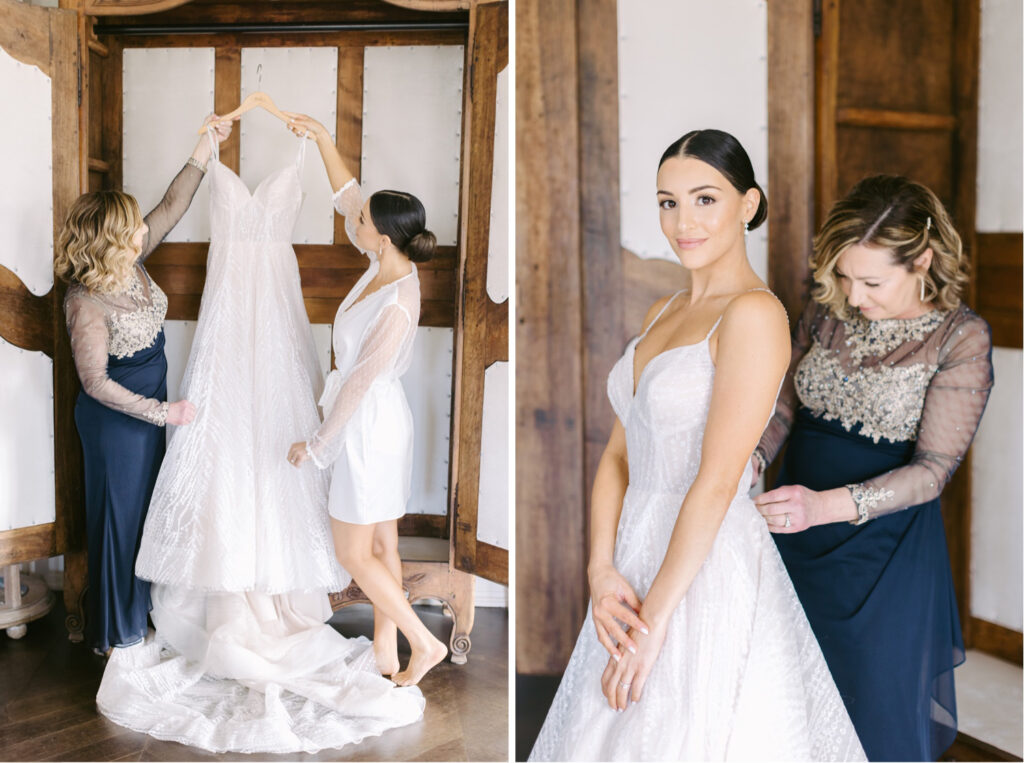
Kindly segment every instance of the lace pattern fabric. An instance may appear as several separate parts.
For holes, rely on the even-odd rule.
[[[71,284],[65,296],[64,309],[75,365],[84,391],[99,402],[123,413],[158,426],[165,426],[168,403],[136,394],[110,379],[107,372],[108,356],[123,359],[152,346],[162,328],[167,309],[167,296],[150,277],[141,263],[151,254],[188,208],[203,176],[194,166],[186,165],[173,180],[161,201],[144,219],[150,231],[145,236],[138,264],[125,291],[107,293],[91,292],[78,283]]]
[[[854,431],[875,441],[916,442],[914,455],[908,464],[864,482],[853,493],[856,503],[874,517],[936,499],[964,456],[977,429],[993,383],[990,330],[984,321],[963,304],[950,311],[932,311],[916,319],[868,321],[860,316],[842,321],[814,301],[810,302],[793,333],[793,357],[774,416],[757,449],[768,463],[777,455],[791,428],[798,405],[825,419],[839,421],[847,431]]]

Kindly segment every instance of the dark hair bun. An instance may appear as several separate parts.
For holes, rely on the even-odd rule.
[[[748,224],[748,229],[753,230],[763,224],[767,217],[767,200],[764,191],[756,182],[752,165],[747,153],[737,139],[729,133],[714,129],[703,129],[689,132],[671,144],[664,152],[659,162],[659,169],[669,158],[680,157],[692,157],[704,162],[719,171],[739,193],[743,194],[751,188],[758,190],[760,197],[757,209]]]
[[[430,231],[425,229],[410,238],[403,250],[409,260],[415,263],[420,263],[428,261],[433,257],[436,251],[436,236]]]

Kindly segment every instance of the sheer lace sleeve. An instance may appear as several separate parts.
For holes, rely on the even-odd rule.
[[[365,250],[358,246],[355,233],[356,227],[364,202],[361,189],[355,178],[352,178],[333,195],[333,200],[336,211],[345,218],[345,229],[350,242],[358,249],[365,254],[370,254]]]
[[[163,426],[166,422],[168,403],[144,397],[129,390],[111,379],[107,372],[109,334],[103,305],[82,293],[69,292],[65,305],[66,320],[75,364],[83,389],[88,395],[104,405],[125,414],[158,426]]]
[[[332,464],[339,454],[344,440],[341,436],[346,425],[367,391],[377,378],[394,368],[413,321],[406,309],[397,303],[384,308],[377,320],[371,327],[361,345],[355,365],[342,384],[339,392],[322,425],[306,444],[307,452],[318,468],[323,469]]]
[[[927,389],[913,457],[908,464],[861,483],[849,486],[859,510],[866,509],[868,517],[872,518],[926,502],[938,497],[964,456],[976,432],[993,383],[990,330],[982,318],[974,316],[953,332],[940,353],[938,369]]]
[[[186,164],[172,181],[159,204],[144,217],[149,230],[143,244],[140,261],[145,260],[155,249],[186,212],[205,174],[193,165]]]
[[[755,457],[762,461],[762,468],[771,463],[781,449],[790,432],[796,412],[800,404],[794,384],[794,376],[798,365],[809,348],[812,340],[812,327],[818,318],[820,307],[814,300],[809,300],[797,324],[793,329],[791,341],[791,361],[776,403],[776,411],[765,430],[754,452]]]

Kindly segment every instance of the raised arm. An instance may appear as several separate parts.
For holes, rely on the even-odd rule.
[[[199,139],[189,161],[185,164],[172,181],[160,202],[145,217],[145,222],[149,229],[143,240],[142,250],[139,258],[142,262],[149,256],[179,221],[188,209],[205,174],[205,168],[211,155],[212,150],[208,136],[204,134]],[[214,129],[218,142],[223,142],[230,134],[232,127],[231,121],[216,124]],[[212,113],[203,124],[208,124],[217,118]]]
[[[109,408],[157,426],[163,426],[167,423],[168,403],[134,393],[111,379],[108,374],[108,332],[103,305],[84,295],[69,295],[65,304],[66,321],[70,337],[74,361],[83,389],[88,395]]]
[[[339,392],[322,425],[302,447],[302,451],[322,470],[332,464],[340,452],[343,444],[342,434],[349,420],[370,387],[377,378],[394,367],[400,350],[411,327],[411,316],[401,305],[394,304],[385,308],[368,333],[361,347],[354,367],[342,384]],[[305,459],[293,460],[291,453],[288,459],[297,465]]]
[[[284,112],[293,122],[288,126],[294,133],[300,136],[307,132],[315,138],[317,146],[323,160],[333,192],[337,192],[347,183],[355,177],[345,163],[325,126],[318,121],[304,114],[289,112]]]
[[[734,496],[747,463],[760,438],[788,365],[790,345],[785,311],[774,297],[764,292],[750,292],[734,299],[726,310],[719,328],[715,378],[704,434],[699,471],[683,501],[670,538],[665,558],[641,607],[640,618],[650,629],[649,635],[631,633],[638,646],[637,655],[627,654],[614,666],[610,665],[602,680],[606,696],[613,707],[626,708],[631,695],[634,701],[640,700],[645,682],[661,649],[669,621],[707,557]]]

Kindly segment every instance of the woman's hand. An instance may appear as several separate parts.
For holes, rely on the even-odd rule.
[[[825,514],[826,505],[825,494],[797,485],[785,485],[757,496],[753,499],[756,507],[765,519],[771,532],[776,533],[792,533],[799,532],[808,528],[835,520],[828,519]]]
[[[330,138],[329,132],[323,124],[309,116],[304,114],[284,111],[284,114],[289,117],[290,121],[287,127],[295,134],[301,137],[307,133],[318,140],[324,137]]]
[[[645,684],[663,645],[667,630],[667,625],[653,630],[648,634],[633,631],[629,634],[634,638],[637,648],[635,653],[626,654],[619,660],[610,659],[602,676],[602,690],[612,709],[621,711],[627,708],[631,700],[635,702],[640,701]]]
[[[173,403],[169,403],[166,418],[166,423],[171,425],[180,426],[186,425],[190,423],[194,420],[196,413],[196,406],[187,400],[182,400]]]
[[[299,442],[291,445],[287,458],[288,462],[295,467],[299,468],[303,462],[309,458],[306,448],[306,442]]]
[[[588,575],[592,601],[592,616],[599,641],[606,649],[614,660],[619,660],[626,651],[635,653],[637,649],[636,643],[626,632],[619,621],[645,635],[648,631],[647,625],[637,616],[642,603],[628,582],[610,563],[591,571]]]
[[[206,132],[200,137],[192,154],[193,158],[200,163],[205,165],[211,155],[211,149]],[[232,131],[233,125],[232,121],[223,121],[212,125],[213,132],[217,140],[218,144],[223,143],[230,135]],[[206,117],[203,123],[204,128],[213,123],[219,118],[216,114],[212,113]]]

